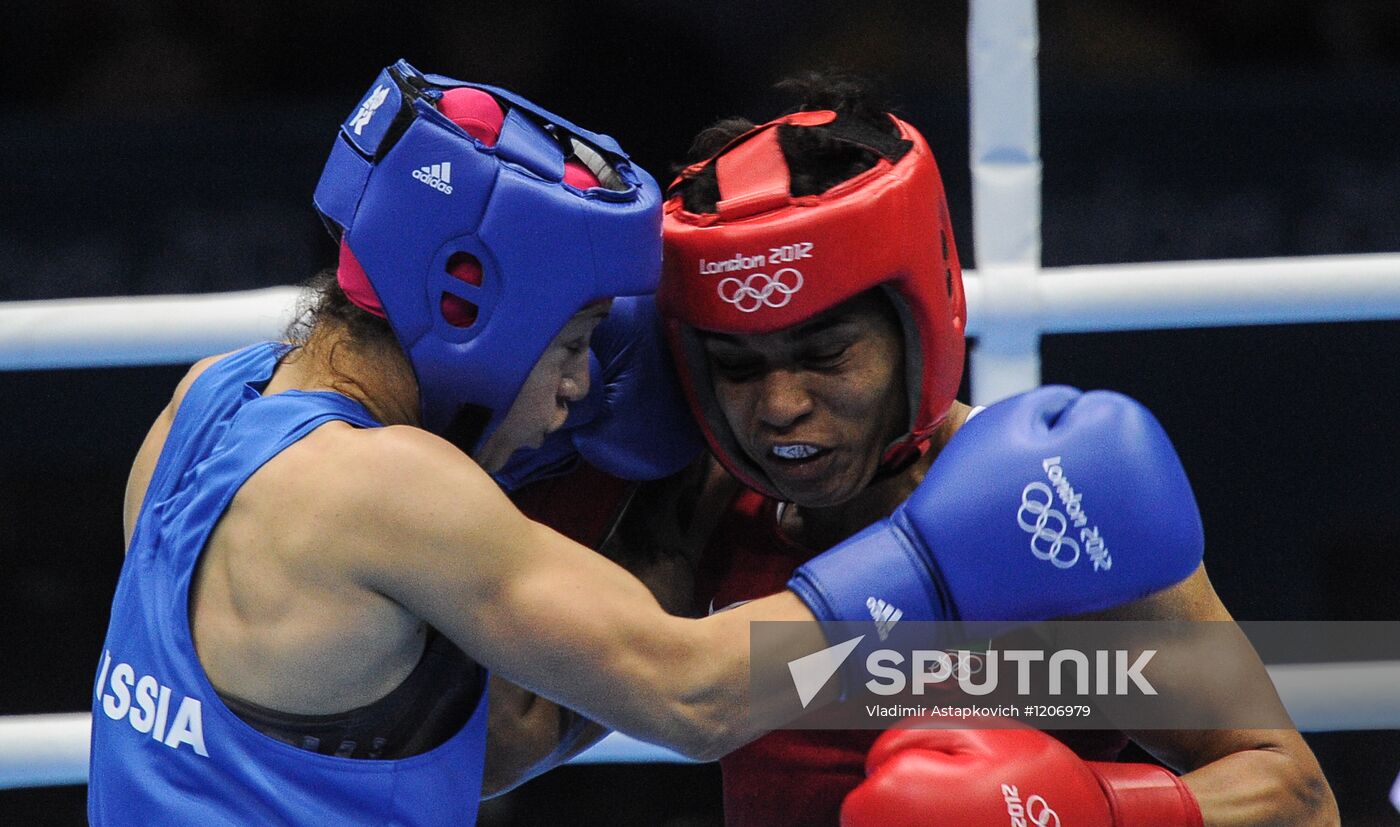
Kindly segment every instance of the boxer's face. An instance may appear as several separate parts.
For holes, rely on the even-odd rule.
[[[514,451],[523,447],[539,448],[547,434],[561,428],[568,414],[568,404],[583,399],[589,391],[588,353],[592,332],[609,311],[610,302],[593,304],[576,314],[554,338],[532,370],[502,423],[473,455],[476,460],[488,473],[498,471]]]
[[[905,391],[902,335],[893,309],[882,295],[868,292],[800,325],[770,334],[737,335],[705,334],[704,345],[720,408],[744,451],[765,471],[781,494],[804,507],[839,505],[864,489],[873,477],[885,447],[906,430],[908,415]]]

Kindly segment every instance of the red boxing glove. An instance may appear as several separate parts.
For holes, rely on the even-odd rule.
[[[1203,818],[1194,796],[1172,772],[1151,765],[1086,762],[1045,732],[1027,728],[990,730],[892,729],[877,738],[866,758],[867,778],[845,798],[841,812],[841,827],[892,827],[942,825],[966,827],[1203,827]]]

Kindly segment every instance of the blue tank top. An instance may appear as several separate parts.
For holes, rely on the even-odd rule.
[[[189,590],[198,559],[213,529],[239,488],[259,467],[317,427],[335,419],[365,428],[379,425],[361,405],[337,393],[290,391],[263,397],[261,393],[287,346],[268,342],[232,354],[206,369],[192,384],[179,407],[146,494],[119,580],[94,691],[88,809],[91,824],[196,824],[202,826],[260,824],[462,825],[474,823],[481,786],[486,730],[486,698],[484,690],[469,721],[445,743],[425,753],[397,760],[350,759],[305,751],[262,735],[221,703],[196,656],[189,621]]]

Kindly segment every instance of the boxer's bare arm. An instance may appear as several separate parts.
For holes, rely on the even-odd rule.
[[[490,681],[488,731],[481,798],[490,798],[504,793],[568,760],[594,743],[608,732],[607,728],[494,674]]]
[[[1185,774],[1183,780],[1199,801],[1207,824],[1216,827],[1252,825],[1339,825],[1336,801],[1310,748],[1296,730],[1225,729],[1178,731],[1156,730],[1129,732],[1133,740],[1160,760]],[[1092,616],[1101,620],[1231,620],[1230,615],[1214,591],[1203,566],[1187,580],[1140,601]],[[1236,676],[1219,676],[1209,669],[1167,671],[1159,681],[1165,694],[1190,692],[1204,704],[1214,698],[1239,703],[1241,689]],[[1263,675],[1263,667],[1251,649],[1243,654],[1256,662],[1240,665],[1240,671]],[[1227,685],[1214,686],[1216,680],[1225,681]]]
[[[688,468],[668,478],[642,484],[631,501],[619,525],[600,552],[642,580],[671,615],[694,616],[694,580],[701,550],[707,542],[717,520],[738,490],[738,485],[707,452]],[[607,729],[509,682],[493,677],[483,797],[501,794],[569,760],[606,734]],[[588,491],[577,491],[577,496],[588,497]]]
[[[812,615],[794,594],[786,592],[710,618],[691,620],[668,615],[643,584],[616,564],[521,515],[480,468],[441,440],[416,429],[390,427],[368,431],[343,430],[326,459],[343,469],[339,475],[316,474],[334,487],[316,501],[339,504],[325,522],[342,542],[335,549],[344,572],[364,587],[380,592],[445,633],[469,654],[502,676],[610,726],[704,759],[720,755],[756,736],[742,710],[748,709],[748,625],[751,620],[805,620]],[[811,649],[824,644],[813,623]]]
[[[497,796],[563,763],[588,748],[608,733],[608,729],[570,710],[495,675],[491,678],[487,744],[482,797]],[[674,479],[648,483],[632,500],[621,527],[599,552],[619,564],[644,583],[670,615],[689,616],[693,586],[693,569],[683,551],[664,542],[656,524],[667,509],[659,507],[679,485]]]

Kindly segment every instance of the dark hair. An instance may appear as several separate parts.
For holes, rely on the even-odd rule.
[[[391,347],[394,352],[401,352],[394,332],[386,319],[368,312],[351,302],[338,281],[335,268],[329,268],[319,272],[302,284],[296,316],[284,333],[285,340],[299,347],[305,347],[318,330],[331,326],[342,328],[347,338],[333,342],[328,360],[331,370],[335,371],[335,349],[343,345],[362,350]],[[491,410],[478,405],[464,404],[459,409],[442,436],[465,452],[470,451],[480,439],[491,416]],[[354,382],[351,377],[339,374],[347,382]]]
[[[397,343],[394,334],[386,319],[363,310],[352,302],[338,283],[335,268],[327,268],[315,274],[301,285],[296,315],[284,332],[285,341],[304,346],[318,327],[331,323],[343,326],[354,342],[362,344],[381,343]]]
[[[870,150],[836,138],[821,127],[782,126],[778,129],[780,145],[791,172],[790,193],[795,196],[819,194],[873,167],[880,156]],[[786,112],[832,110],[841,118],[859,123],[891,136],[898,137],[898,130],[888,116],[888,107],[875,94],[871,83],[852,74],[836,71],[811,71],[781,81],[775,88],[798,97],[799,103]],[[687,163],[706,161],[735,138],[753,128],[756,124],[744,118],[730,117],[718,121],[700,132],[692,142]],[[712,164],[676,185],[671,194],[681,192],[685,210],[698,213],[713,212],[719,197],[715,170]]]
[[[331,388],[345,393],[347,388],[358,384],[356,377],[339,369],[336,364],[336,354],[344,347],[361,354],[399,352],[397,341],[387,321],[363,310],[351,302],[339,284],[333,268],[318,273],[303,283],[295,316],[284,332],[284,339],[295,347],[284,359],[289,363],[314,348],[325,347],[326,364],[331,373]]]

